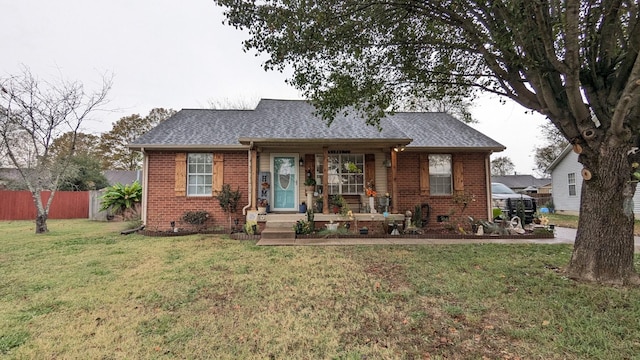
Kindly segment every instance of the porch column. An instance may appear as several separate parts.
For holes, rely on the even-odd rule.
[[[397,187],[397,152],[392,149],[391,150],[391,207],[391,213],[397,213],[397,199],[398,194]]]
[[[323,149],[323,174],[322,178],[323,192],[322,197],[323,195],[323,209],[322,214],[329,214],[329,207],[328,184],[328,165],[329,163],[328,158],[329,154],[328,147],[324,146]]]

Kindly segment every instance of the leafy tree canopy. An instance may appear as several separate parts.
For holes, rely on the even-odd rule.
[[[102,168],[106,170],[136,170],[140,168],[142,160],[142,154],[127,147],[128,144],[177,112],[171,109],[155,108],[145,117],[136,114],[124,117],[117,121],[109,132],[103,134],[100,139],[99,150],[102,160]]]
[[[259,1],[215,0],[227,9],[225,13],[229,24],[249,31],[250,38],[244,42],[246,48],[269,54],[264,68],[282,70],[289,65],[295,73],[290,81],[323,109],[321,113],[331,120],[339,109],[351,106],[365,113],[373,123],[387,109],[397,108],[401,102],[414,98],[464,98],[476,89],[505,96],[529,108],[550,116],[569,140],[580,135],[579,126],[593,126],[584,97],[604,124],[615,124],[620,128],[629,110],[638,113],[638,103],[630,98],[620,105],[625,111],[614,119],[615,103],[625,95],[637,99],[636,83],[627,83],[632,74],[639,75],[640,65],[636,65],[639,37],[637,29],[638,5],[632,1],[497,1],[491,2],[459,0],[440,1],[364,2],[355,0],[291,1]]]
[[[78,191],[97,190],[110,186],[107,179],[102,172],[99,159],[91,155],[81,153],[72,157],[67,171],[60,184],[59,189],[66,191]]]
[[[80,132],[75,133],[73,132],[67,132],[53,140],[50,150],[51,156],[58,157],[68,156],[71,150],[73,150],[73,154],[97,157],[98,155],[99,136]]]

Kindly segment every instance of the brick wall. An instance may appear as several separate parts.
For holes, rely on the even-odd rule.
[[[455,196],[433,196],[420,194],[420,174],[419,153],[403,152],[398,155],[398,177],[398,196],[395,200],[399,214],[409,210],[413,211],[416,205],[427,203],[431,207],[429,225],[435,225],[437,215],[449,215],[452,223],[460,222],[468,225],[468,215],[478,219],[486,219],[488,214],[486,192],[487,185],[484,153],[453,153],[453,161],[463,162],[464,193],[473,197],[465,208],[461,205],[454,202]],[[176,221],[177,227],[186,228],[189,224],[181,224],[180,219],[185,212],[203,210],[211,213],[211,220],[207,226],[229,226],[228,217],[221,209],[216,197],[188,197],[175,195],[175,152],[149,152],[148,198],[146,223],[149,230],[170,230],[170,221]],[[224,152],[224,183],[230,184],[233,189],[239,188],[242,194],[238,212],[231,217],[240,219],[240,223],[244,223],[241,209],[248,203],[248,186],[247,181],[248,173],[247,152]],[[391,184],[391,175],[389,170],[387,182]]]
[[[221,210],[218,200],[213,196],[175,196],[175,152],[149,152],[148,156],[147,215],[146,224],[149,231],[165,231],[170,229],[170,222],[175,221],[178,228],[191,228],[190,224],[181,223],[182,215],[187,211],[208,211],[211,217],[206,225],[208,227],[217,226],[229,227],[228,215]],[[240,189],[242,195],[238,207],[238,212],[231,217],[240,219],[240,224],[245,223],[242,214],[242,208],[248,203],[248,173],[247,152],[224,152],[224,184],[230,184],[233,190]]]
[[[486,190],[487,184],[484,153],[452,153],[452,162],[461,161],[463,165],[464,193],[473,198],[463,210],[463,204],[456,204],[453,196],[432,196],[420,194],[420,172],[419,153],[404,152],[397,155],[397,165],[398,198],[395,199],[398,212],[403,214],[407,209],[413,212],[416,205],[426,203],[430,206],[429,226],[433,226],[436,222],[437,215],[450,215],[451,222],[460,222],[465,225],[469,225],[468,216],[472,216],[476,219],[487,219],[488,212]],[[389,171],[389,183],[391,180]]]

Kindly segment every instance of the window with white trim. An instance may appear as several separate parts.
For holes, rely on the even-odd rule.
[[[568,186],[569,196],[575,196],[577,195],[576,186],[576,174],[574,173],[568,173]]]
[[[189,153],[187,161],[187,196],[212,196],[213,154],[210,153]]]
[[[364,192],[365,185],[364,180],[364,154],[330,154],[328,160],[328,194],[360,194]],[[323,155],[316,155],[316,172],[317,190],[321,192],[324,190],[322,186],[323,172]]]
[[[451,154],[429,154],[429,177],[430,195],[452,195],[452,158]]]

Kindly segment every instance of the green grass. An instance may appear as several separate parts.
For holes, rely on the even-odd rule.
[[[570,257],[571,247],[564,245],[508,245],[264,247],[210,235],[158,238],[118,234],[123,224],[76,221],[49,221],[50,234],[34,235],[32,222],[0,222],[0,358],[14,359],[49,358],[131,358],[154,359],[187,358],[245,359],[284,358],[358,359],[521,358],[567,359],[636,358],[640,351],[640,290],[635,288],[613,288],[574,283],[563,276],[562,269]]]
[[[550,223],[555,224],[561,227],[573,228],[577,228],[578,224],[578,216],[562,214],[555,213],[553,214],[546,214],[549,219]],[[640,220],[634,220],[634,233],[636,236],[640,236]]]

